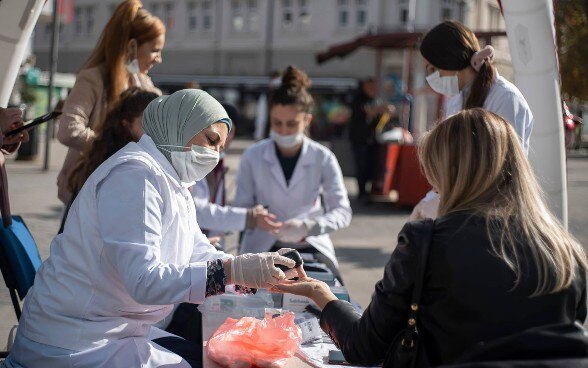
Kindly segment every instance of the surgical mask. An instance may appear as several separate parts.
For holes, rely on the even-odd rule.
[[[137,58],[134,58],[134,59],[126,64],[126,68],[129,73],[133,75],[137,74],[140,72],[139,63]]]
[[[304,135],[302,132],[289,135],[282,135],[272,130],[270,132],[270,137],[279,147],[286,148],[292,148],[298,145],[303,141]]]
[[[171,155],[171,163],[179,176],[182,186],[189,187],[193,185],[197,182],[205,178],[217,165],[219,161],[219,154],[217,151],[204,147],[196,145],[192,145],[190,151],[182,151],[186,147],[178,146],[167,146],[159,145],[157,146],[165,150],[163,147],[173,147],[183,149],[180,151],[168,151]]]
[[[426,79],[431,88],[436,92],[450,97],[455,95],[459,93],[459,86],[458,79],[457,75],[449,76],[440,76],[439,71],[435,71],[435,72],[427,76]]]
[[[126,64],[126,68],[128,72],[132,75],[136,87],[140,87],[143,85],[142,84],[138,76],[140,72],[139,63],[137,58],[134,58],[134,59]]]

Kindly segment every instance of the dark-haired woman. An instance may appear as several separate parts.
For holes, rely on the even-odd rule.
[[[499,75],[492,63],[494,49],[488,45],[481,49],[477,38],[473,32],[461,23],[454,21],[445,21],[430,30],[423,39],[420,47],[420,51],[425,60],[427,80],[432,89],[439,93],[451,97],[446,101],[445,110],[446,116],[450,116],[464,109],[479,107],[492,111],[506,120],[515,128],[525,152],[528,153],[530,136],[533,125],[533,117],[530,109],[521,92],[511,83]]]
[[[492,63],[494,52],[493,47],[488,45],[481,49],[476,35],[461,23],[454,21],[445,21],[430,30],[423,39],[420,47],[420,51],[425,60],[427,76],[427,81],[433,90],[448,97],[445,106],[445,117],[453,115],[464,109],[480,107],[490,111],[502,117],[514,127],[525,153],[528,154],[529,141],[533,125],[533,116],[529,107],[521,92],[511,83],[499,75]],[[411,220],[436,217],[439,203],[439,196],[432,191],[416,205],[410,217]]]
[[[281,229],[272,233],[258,229],[249,229],[245,231],[240,247],[240,252],[263,252],[275,248],[295,248],[302,252],[315,253],[317,259],[327,265],[338,276],[338,264],[329,233],[347,227],[350,223],[352,214],[340,167],[333,153],[323,146],[307,137],[304,132],[312,121],[313,98],[307,90],[311,83],[304,72],[290,65],[283,75],[281,86],[273,91],[269,101],[270,129],[270,138],[261,141],[246,150],[241,159],[237,176],[237,190],[233,205],[240,207],[251,207],[259,204],[267,206],[269,212],[275,214],[282,223]]]
[[[72,195],[63,217],[59,232],[62,233],[71,204],[87,179],[93,171],[111,156],[130,142],[139,140],[143,133],[141,126],[141,117],[148,104],[159,95],[154,92],[148,91],[135,87],[131,87],[122,93],[119,98],[107,115],[104,121],[99,127],[96,138],[86,149],[71,172],[69,179],[69,191]]]

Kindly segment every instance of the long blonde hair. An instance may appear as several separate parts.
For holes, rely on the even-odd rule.
[[[127,84],[129,76],[126,69],[127,49],[130,40],[135,39],[138,45],[151,41],[164,34],[166,30],[161,20],[142,7],[141,0],[126,0],[119,4],[103,30],[98,43],[89,58],[84,67],[88,68],[103,65],[105,69],[105,86],[108,104],[116,103]]]
[[[485,218],[489,235],[495,252],[516,274],[516,287],[521,279],[521,265],[523,254],[531,254],[538,271],[539,281],[533,295],[557,292],[569,287],[577,273],[586,271],[588,265],[583,248],[564,228],[548,209],[539,185],[512,126],[498,115],[480,108],[476,108],[463,111],[446,119],[422,137],[419,147],[419,157],[422,168],[429,182],[440,194],[439,217],[457,211],[468,211]]]

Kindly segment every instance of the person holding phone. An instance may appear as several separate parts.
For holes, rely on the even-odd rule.
[[[0,107],[0,146],[4,154],[14,153],[19,147],[21,142],[27,142],[29,139],[28,131],[26,129],[15,135],[5,136],[5,134],[17,128],[24,126],[24,122],[22,118],[23,113],[20,108],[4,108]]]
[[[161,54],[165,41],[165,27],[161,20],[145,9],[139,0],[126,0],[119,4],[102,32],[99,41],[82,70],[78,72],[75,84],[64,104],[57,137],[60,142],[69,147],[63,166],[57,178],[58,197],[64,204],[68,203],[72,195],[68,187],[70,173],[82,153],[95,138],[97,126],[103,122],[107,112],[119,99],[122,92],[131,86],[135,86],[161,94],[154,86],[147,74],[154,65],[162,62]]]

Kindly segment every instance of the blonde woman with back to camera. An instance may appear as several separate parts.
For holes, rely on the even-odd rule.
[[[69,147],[63,166],[58,176],[58,198],[67,205],[72,195],[68,187],[68,179],[80,156],[96,136],[95,130],[104,119],[108,110],[119,100],[122,92],[132,86],[138,87],[161,94],[160,90],[154,87],[147,73],[154,65],[162,62],[161,54],[165,41],[165,27],[159,18],[155,17],[144,8],[139,0],[124,0],[116,9],[102,32],[99,41],[82,70],[78,72],[75,84],[64,105],[57,136],[60,142]]]
[[[473,346],[479,343],[490,344],[498,339],[526,331],[532,337],[532,328],[545,328],[550,325],[566,326],[584,336],[584,346],[578,354],[581,364],[587,365],[585,336],[574,322],[583,323],[586,317],[586,258],[583,248],[548,210],[533,172],[513,127],[498,115],[479,108],[461,111],[440,123],[424,136],[419,146],[419,157],[427,179],[440,195],[439,217],[435,220],[428,219],[408,222],[400,232],[397,245],[385,269],[383,278],[376,285],[372,300],[361,317],[356,314],[351,304],[338,300],[324,283],[308,278],[296,282],[285,281],[271,290],[311,297],[322,311],[320,324],[342,350],[348,362],[354,364],[375,365],[383,362],[395,336],[406,327],[410,308],[418,311],[417,325],[423,357],[418,367],[456,363]],[[525,346],[508,346],[514,348],[536,349],[525,356],[539,359],[546,356],[553,357],[552,345],[529,344]],[[415,280],[420,272],[424,274],[420,304],[413,308],[411,304]],[[428,258],[423,271],[418,267],[422,249],[428,245]],[[544,367],[577,366],[565,359]],[[562,357],[569,358],[578,344],[571,344]],[[507,354],[513,351],[500,350],[500,354]]]

